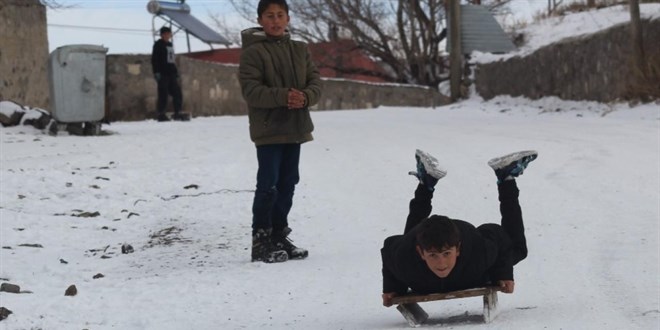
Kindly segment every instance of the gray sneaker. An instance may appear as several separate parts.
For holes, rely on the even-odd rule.
[[[410,175],[417,177],[421,184],[428,188],[432,192],[439,179],[443,178],[447,173],[447,171],[441,168],[436,158],[421,150],[417,149],[415,154],[416,164],[416,171],[409,172]]]
[[[494,170],[499,183],[507,180],[511,180],[523,174],[524,171],[529,164],[538,157],[538,153],[533,150],[528,150],[526,151],[521,151],[494,158],[488,161],[488,165]]]

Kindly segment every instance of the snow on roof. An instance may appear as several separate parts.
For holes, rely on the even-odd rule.
[[[506,54],[497,55],[488,53],[476,52],[472,52],[472,62],[477,63],[486,63],[508,59],[512,57],[523,57],[528,55],[540,48],[565,39],[580,37],[598,32],[630,21],[630,14],[628,6],[620,5],[600,9],[587,11],[549,18],[529,25],[519,32],[525,34],[526,44],[521,47],[517,50]],[[660,19],[660,4],[654,3],[640,4],[640,11],[642,18],[651,20]]]

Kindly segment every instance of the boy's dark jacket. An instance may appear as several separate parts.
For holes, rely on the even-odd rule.
[[[439,278],[431,271],[416,251],[416,235],[421,226],[417,226],[405,235],[392,236],[386,239],[381,250],[383,266],[383,293],[394,292],[405,294],[409,287],[413,292],[421,294],[440,293],[479,287],[490,284],[496,285],[496,280],[513,280],[513,265],[511,251],[511,240],[498,224],[485,224],[477,228],[465,221],[452,219],[460,231],[461,242],[460,253],[454,268],[446,278]]]
[[[302,143],[313,140],[312,133],[314,128],[308,107],[317,103],[321,95],[321,82],[319,73],[312,60],[306,44],[302,42],[291,40],[288,33],[279,38],[270,37],[265,34],[262,28],[251,28],[241,32],[242,42],[242,51],[240,59],[239,76],[243,96],[248,105],[248,110],[251,140],[257,145],[289,143]],[[288,109],[288,93],[290,88],[298,89],[305,93],[307,102],[306,106],[301,109]]]
[[[153,47],[151,60],[152,64],[153,74],[159,74],[163,76],[169,76],[178,77],[178,71],[174,62],[169,63],[168,58],[168,47],[173,47],[172,42],[167,42],[162,39],[155,42]],[[173,52],[173,48],[171,51]]]

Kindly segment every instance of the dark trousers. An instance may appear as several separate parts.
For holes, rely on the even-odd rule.
[[[507,180],[498,185],[501,219],[501,228],[509,237],[512,243],[513,257],[513,264],[516,264],[527,256],[527,248],[521,209],[518,198],[519,192],[515,180]],[[410,201],[409,208],[409,213],[404,231],[404,235],[424,220],[430,216],[432,208],[431,201],[434,194],[421,184],[419,184],[415,192],[415,197]],[[495,224],[486,224],[485,226],[498,226]]]
[[[252,226],[254,235],[258,229],[271,229],[276,232],[288,227],[288,215],[292,205],[295,186],[299,181],[299,172],[300,144],[276,144],[270,145],[257,146],[258,169],[256,190],[253,203],[253,219]]]
[[[162,75],[157,82],[158,88],[157,111],[160,115],[165,113],[169,95],[172,95],[173,100],[174,112],[178,114],[182,108],[182,92],[176,76]]]

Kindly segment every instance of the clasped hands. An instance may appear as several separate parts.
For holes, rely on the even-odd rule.
[[[288,108],[291,109],[300,109],[305,107],[306,103],[306,97],[305,95],[302,91],[292,88],[288,90]]]

